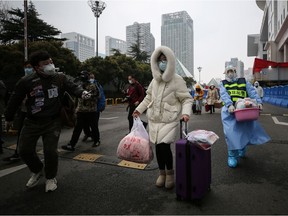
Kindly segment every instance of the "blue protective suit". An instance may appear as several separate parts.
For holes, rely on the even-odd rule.
[[[271,139],[256,119],[255,121],[237,122],[234,113],[228,113],[228,107],[233,104],[231,98],[226,89],[221,82],[220,87],[220,96],[225,105],[222,108],[221,112],[221,116],[224,132],[226,142],[229,150],[238,150],[243,149],[246,145],[251,144],[256,145],[263,144],[267,142]],[[246,81],[246,91],[249,98],[256,99],[258,104],[262,102],[254,88],[251,83]]]

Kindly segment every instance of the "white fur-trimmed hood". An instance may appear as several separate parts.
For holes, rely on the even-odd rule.
[[[168,82],[174,77],[175,73],[175,56],[173,51],[168,47],[164,46],[159,46],[161,47],[156,48],[152,54],[151,59],[151,65],[152,75],[155,80],[159,82],[163,80],[164,82]],[[161,53],[162,53],[166,56],[167,60],[167,67],[163,74],[161,72],[158,65],[158,59]]]

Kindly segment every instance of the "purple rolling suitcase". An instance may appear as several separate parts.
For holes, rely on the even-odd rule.
[[[203,150],[199,148],[194,144],[182,137],[182,121],[180,124],[180,139],[176,143],[176,191],[177,199],[182,200],[198,200],[204,197],[205,194],[210,190],[211,178],[211,150]],[[185,131],[187,135],[187,123],[185,123]]]

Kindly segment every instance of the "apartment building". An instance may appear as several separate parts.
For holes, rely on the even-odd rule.
[[[127,45],[126,41],[119,39],[108,36],[106,36],[105,39],[105,52],[106,56],[109,56],[114,54],[113,49],[117,50],[122,54],[126,54],[127,52]]]
[[[129,54],[131,46],[136,43],[137,43],[137,40],[139,40],[140,49],[141,51],[145,51],[150,57],[155,48],[155,39],[150,30],[150,23],[142,23],[134,22],[133,25],[126,26],[126,34],[127,50],[127,54]]]
[[[86,60],[95,56],[95,40],[91,38],[75,32],[68,32],[70,33],[65,33],[61,34],[61,38],[65,38],[68,40],[64,41],[64,42],[63,46],[71,50],[76,57],[82,62]]]

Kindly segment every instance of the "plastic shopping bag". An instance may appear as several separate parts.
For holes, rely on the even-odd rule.
[[[153,151],[149,141],[149,136],[140,118],[134,118],[134,121],[133,126],[130,133],[127,135],[119,142],[117,150],[117,156],[118,158],[134,162],[141,163],[150,163],[153,159]]]
[[[193,131],[188,133],[187,135],[187,139],[201,149],[206,150],[212,149],[211,148],[211,146],[219,139],[218,135],[211,131],[203,130],[195,130]]]

